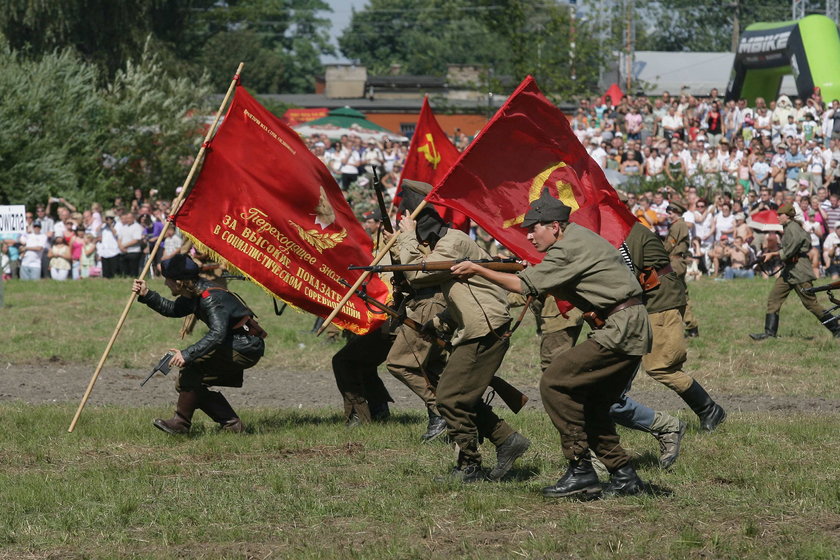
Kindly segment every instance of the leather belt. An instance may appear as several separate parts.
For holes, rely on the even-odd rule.
[[[643,305],[643,302],[640,298],[632,297],[623,302],[618,304],[612,308],[607,311],[602,316],[605,318],[610,316],[626,308],[638,305]]]
[[[608,317],[626,308],[638,305],[643,305],[643,301],[639,298],[635,297],[631,297],[609,309],[601,312],[592,311],[586,312],[582,315],[593,330],[597,330],[603,328]]]
[[[661,268],[656,271],[658,276],[663,276],[674,271],[671,264],[670,263],[665,266]]]

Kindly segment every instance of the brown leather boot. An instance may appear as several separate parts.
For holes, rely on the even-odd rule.
[[[153,421],[153,425],[164,432],[175,435],[187,434],[190,430],[191,426],[191,420],[194,412],[198,406],[199,396],[196,391],[181,391],[179,395],[174,416],[170,420],[156,419]]]

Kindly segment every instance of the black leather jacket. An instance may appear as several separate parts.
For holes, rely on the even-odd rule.
[[[209,331],[197,342],[181,351],[184,359],[187,363],[206,354],[219,346],[228,345],[242,354],[252,357],[261,357],[264,352],[264,342],[261,338],[241,332],[234,332],[233,327],[245,316],[253,316],[253,313],[229,292],[205,280],[198,280],[200,295],[193,297],[180,296],[175,300],[170,300],[151,290],[144,296],[137,299],[162,315],[169,317],[183,317],[193,313],[209,327]]]

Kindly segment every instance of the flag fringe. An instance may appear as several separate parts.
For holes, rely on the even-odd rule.
[[[278,296],[252,276],[238,268],[220,254],[203,243],[194,235],[183,229],[179,228],[183,235],[190,240],[197,251],[208,256],[213,261],[223,265],[233,273],[242,275],[258,286],[271,297],[284,303],[299,313],[310,313],[296,306],[290,302]],[[346,329],[355,334],[360,335],[366,334],[368,330],[357,327],[351,324],[341,324],[335,323],[335,326],[342,330]]]

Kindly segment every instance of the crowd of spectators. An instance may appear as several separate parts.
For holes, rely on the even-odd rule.
[[[106,211],[98,202],[82,210],[61,197],[52,197],[46,204],[36,204],[34,212],[26,210],[26,232],[22,234],[0,234],[0,266],[4,279],[38,280],[43,279],[63,280],[96,277],[138,277],[147,260],[150,250],[163,230],[163,223],[171,206],[171,201],[156,199],[156,191],[152,190],[147,198],[140,189],[136,189],[132,198],[127,202],[118,196]],[[179,250],[183,242],[176,229],[170,227],[155,260],[169,257]]]
[[[775,100],[756,99],[753,107],[744,100],[725,102],[714,88],[707,97],[663,95],[655,100],[642,95],[624,97],[616,105],[608,98],[582,100],[571,122],[575,134],[617,187],[628,191],[628,206],[645,225],[663,236],[671,223],[667,211],[668,200],[677,200],[689,206],[684,218],[691,226],[696,267],[693,276],[704,273],[728,279],[751,275],[756,256],[778,241],[778,235],[766,229],[781,229],[751,220],[761,211],[774,210],[785,201],[797,204],[797,218],[812,237],[811,261],[816,275],[837,278],[840,267],[837,245],[840,185],[840,101],[824,102],[818,89],[807,99],[794,99],[781,95]]]
[[[679,202],[688,208],[682,216],[691,228],[694,265],[689,272],[689,279],[705,274],[725,279],[751,277],[758,255],[777,246],[779,227],[752,220],[764,210],[774,210],[785,202],[796,203],[798,219],[812,236],[811,262],[817,276],[840,277],[840,104],[834,99],[827,106],[817,91],[805,101],[782,95],[768,103],[759,97],[751,108],[744,100],[724,102],[714,88],[707,97],[662,95],[654,100],[643,95],[625,96],[615,105],[609,99],[583,99],[571,121],[572,129],[615,186],[625,192],[628,208],[645,225],[664,238],[673,218],[667,211],[670,200]],[[52,198],[26,214],[27,234],[0,236],[0,268],[5,278],[73,280],[93,276],[136,276],[143,268],[151,247],[161,233],[171,202],[137,189],[129,202],[117,197],[106,211],[98,203],[81,210],[62,198]],[[350,133],[332,141],[325,133],[302,138],[314,155],[329,169],[359,216],[376,207],[371,181],[374,168],[392,200],[408,153],[408,143]],[[170,228],[157,259],[174,254],[184,242],[175,228]],[[472,235],[493,254],[506,254],[487,233],[474,226]],[[451,139],[460,151],[472,140],[458,129]]]

